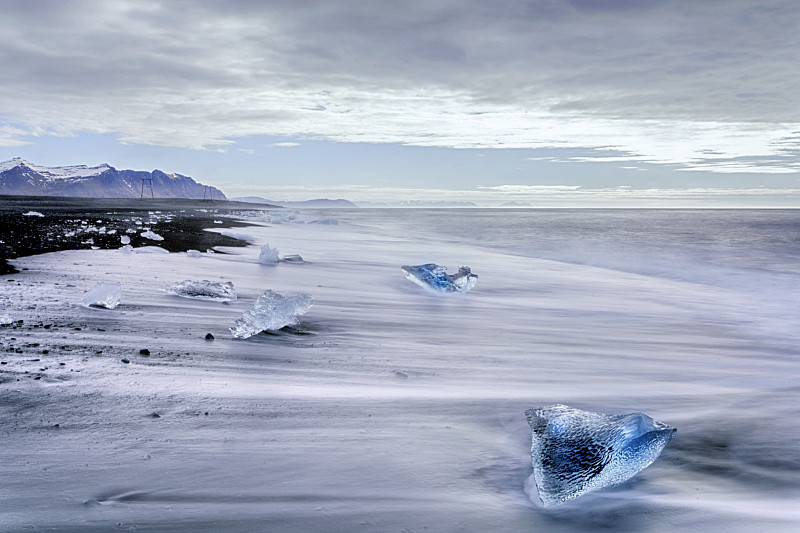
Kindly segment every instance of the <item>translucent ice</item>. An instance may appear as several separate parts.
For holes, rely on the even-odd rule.
[[[259,263],[267,265],[273,265],[278,263],[279,259],[279,252],[277,248],[270,248],[269,243],[262,245],[259,257]]]
[[[532,432],[531,454],[534,479],[539,497],[545,506],[555,505],[577,497],[587,492],[626,481],[651,464],[660,454],[677,430],[640,413],[621,415],[610,415],[585,411],[562,405],[555,405],[546,407],[530,409],[525,413]]]
[[[99,283],[92,288],[83,298],[81,305],[85,307],[98,307],[110,309],[114,309],[119,303],[121,296],[121,285],[118,283]]]
[[[125,245],[130,244],[131,240],[129,236],[125,235],[124,235],[120,237],[120,241],[122,245]]]
[[[218,282],[206,280],[184,280],[186,281],[176,282],[166,289],[166,293],[187,298],[220,301],[235,301],[237,297],[233,283],[229,281],[223,282]]]
[[[153,240],[160,241],[164,240],[164,238],[158,234],[150,230],[149,230],[142,232],[140,235],[145,238]]]
[[[401,267],[407,279],[427,289],[442,293],[461,292],[466,292],[470,290],[475,286],[478,276],[472,273],[469,267],[461,266],[456,274],[451,275],[446,273],[446,268],[433,263],[423,264],[424,265],[408,266],[408,265]]]
[[[282,257],[281,261],[288,263],[303,264],[304,262],[303,258],[299,255],[295,254],[290,254]]]
[[[9,314],[0,314],[0,326],[4,326],[13,324],[14,321]]]
[[[286,297],[271,290],[265,290],[257,300],[253,310],[246,311],[241,318],[236,321],[230,329],[234,338],[246,338],[257,334],[263,331],[275,331],[289,325],[297,324],[297,317],[307,312],[313,303],[313,298],[307,294],[299,294]]]

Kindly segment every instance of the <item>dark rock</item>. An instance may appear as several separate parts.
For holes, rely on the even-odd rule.
[[[121,362],[126,363],[124,364],[129,364],[130,362],[130,360],[126,358],[123,358],[122,360],[121,358]]]
[[[207,333],[205,337],[205,340],[214,340],[215,338],[212,333]]]
[[[144,348],[139,351],[139,354],[145,356],[149,356],[150,354],[150,353],[149,349],[145,348]]]

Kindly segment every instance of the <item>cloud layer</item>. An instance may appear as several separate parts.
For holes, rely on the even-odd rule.
[[[222,149],[235,145],[237,139],[254,135],[467,148],[586,148],[586,158],[610,157],[718,172],[799,172],[800,164],[800,110],[796,89],[800,84],[797,56],[800,49],[800,5],[792,0],[708,0],[703,2],[626,0],[442,1],[302,1],[241,2],[192,1],[151,2],[147,1],[5,1],[0,30],[1,83],[0,88],[0,143],[12,147],[37,135],[68,135],[76,132],[115,133],[122,142],[204,149]]]

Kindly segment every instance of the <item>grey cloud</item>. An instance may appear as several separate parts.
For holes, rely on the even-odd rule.
[[[164,121],[163,129],[200,126],[205,121],[216,130],[206,134],[211,140],[244,133],[314,133],[315,125],[304,118],[303,109],[322,108],[330,115],[364,102],[368,93],[378,103],[386,92],[424,90],[468,98],[474,113],[486,112],[483,106],[505,106],[521,114],[533,108],[561,114],[619,120],[672,120],[768,123],[800,122],[796,88],[800,83],[797,55],[800,48],[800,4],[791,0],[706,0],[702,2],[626,0],[368,1],[136,1],[29,1],[4,1],[0,30],[0,112],[20,123],[44,124],[48,118],[77,128],[90,116],[96,130],[120,131],[126,138],[146,139],[145,127],[136,120]],[[333,105],[338,97],[359,90],[360,100]],[[304,91],[308,97],[292,99],[291,91]],[[318,103],[312,95],[329,91]]]

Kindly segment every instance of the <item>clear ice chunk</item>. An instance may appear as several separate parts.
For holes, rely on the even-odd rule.
[[[539,497],[545,507],[559,504],[596,489],[623,483],[651,464],[658,456],[676,433],[676,429],[656,421],[641,412],[622,415],[609,415],[575,409],[562,404],[526,410],[525,414],[532,431],[531,455],[533,470],[533,476]]]
[[[0,326],[4,326],[13,324],[14,321],[10,315],[6,314],[0,314]]]
[[[230,329],[234,338],[246,338],[257,334],[263,331],[275,331],[287,326],[297,324],[298,316],[306,313],[313,304],[313,298],[308,294],[299,294],[291,296],[284,296],[271,290],[265,290],[255,303],[254,309],[244,312],[242,317],[236,321]]]
[[[221,301],[228,302],[237,300],[234,284],[229,281],[221,282],[205,280],[185,280],[180,282],[176,282],[166,289],[167,293],[177,296],[195,299]]]
[[[303,258],[300,255],[296,254],[290,254],[282,257],[281,261],[288,263],[303,264],[304,262]]]
[[[273,265],[278,263],[279,259],[279,252],[277,248],[270,248],[269,243],[262,245],[259,257],[259,263],[266,265]]]
[[[82,300],[81,305],[85,307],[93,307],[113,309],[119,304],[121,296],[121,287],[120,283],[100,283],[94,286],[91,290],[87,292]]]
[[[164,239],[162,236],[150,230],[148,230],[141,233],[140,236],[151,240],[159,241],[163,241]]]
[[[442,293],[463,292],[467,292],[475,286],[478,276],[472,273],[469,267],[461,266],[456,274],[451,275],[446,272],[446,268],[433,263],[411,266],[407,265],[401,267],[407,279],[427,289]]]

